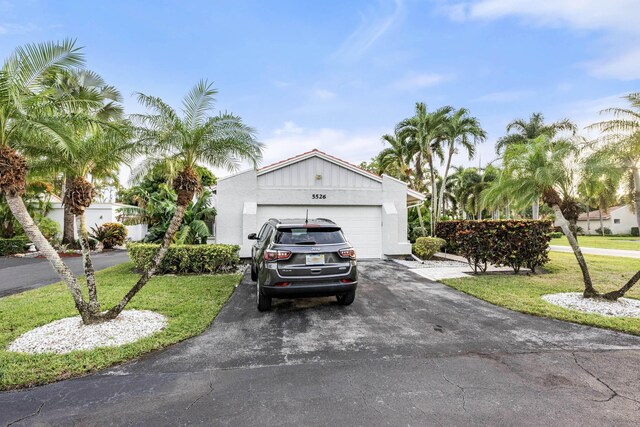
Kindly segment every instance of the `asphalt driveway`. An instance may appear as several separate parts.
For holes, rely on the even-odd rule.
[[[202,335],[139,360],[98,374],[27,390],[0,394],[0,423],[70,425],[173,425],[178,424],[237,425],[555,425],[572,426],[637,425],[640,413],[640,337],[529,316],[498,308],[416,275],[392,263],[361,262],[361,282],[356,302],[350,307],[338,307],[332,299],[277,301],[271,313],[256,312],[254,286],[246,276],[211,327]]]
[[[60,279],[46,259],[34,258],[0,257],[0,297],[16,293],[54,283],[60,281]],[[126,250],[115,250],[91,255],[94,267],[97,271],[129,260]],[[65,262],[76,275],[84,275],[81,256],[72,258],[64,258]]]

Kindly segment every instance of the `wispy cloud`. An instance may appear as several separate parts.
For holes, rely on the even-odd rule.
[[[401,90],[412,90],[435,86],[450,80],[453,78],[449,75],[433,73],[410,73],[402,78],[395,81],[392,85],[393,88]]]
[[[356,59],[360,57],[368,50],[388,31],[404,17],[404,0],[394,0],[392,4],[387,1],[380,1],[375,10],[371,10],[361,15],[361,22],[358,28],[348,36],[339,49],[333,54],[334,58],[350,60]],[[393,8],[391,12],[388,11],[390,4]]]
[[[514,90],[512,91],[501,91],[489,93],[474,99],[473,101],[478,102],[501,103],[505,103],[512,102],[526,98],[531,96],[535,93],[530,90]]]
[[[442,7],[452,20],[488,20],[512,17],[519,17],[525,25],[569,28],[574,30],[598,32],[602,35],[603,44],[610,47],[610,54],[583,64],[594,76],[628,80],[640,78],[640,0],[591,0],[569,1],[547,0],[474,0],[467,2],[462,2]]]
[[[335,98],[337,96],[336,93],[326,89],[318,88],[313,91],[313,96],[318,99],[323,100],[327,100]]]
[[[39,28],[35,24],[31,23],[24,24],[8,23],[0,23],[0,35],[6,35],[25,34],[36,30]]]

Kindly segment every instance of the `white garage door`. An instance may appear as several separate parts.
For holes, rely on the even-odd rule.
[[[382,235],[381,218],[381,208],[377,206],[292,206],[258,205],[257,215],[258,228],[270,218],[305,218],[306,210],[309,209],[309,218],[326,218],[332,220],[342,227],[346,237],[356,250],[358,258],[381,258]]]

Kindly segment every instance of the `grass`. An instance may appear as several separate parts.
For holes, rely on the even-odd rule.
[[[0,389],[12,389],[33,386],[90,373],[140,356],[178,342],[202,332],[207,328],[230,296],[240,279],[240,275],[202,275],[204,276],[154,277],[136,296],[126,308],[152,310],[168,317],[168,327],[154,335],[120,347],[105,347],[87,351],[78,351],[61,355],[51,353],[34,355],[6,351],[7,346],[20,335],[34,328],[58,319],[77,315],[67,288],[61,284],[55,284],[0,299]],[[97,272],[99,296],[104,307],[112,306],[127,292],[139,276],[131,271],[132,263],[125,263]]]
[[[640,237],[601,236],[594,236],[578,236],[578,242],[581,247],[585,247],[609,249],[636,250],[640,251]],[[569,246],[568,242],[565,236],[551,240],[550,244],[553,245]]]
[[[571,322],[615,330],[640,336],[640,318],[616,318],[584,313],[574,310],[565,309],[542,300],[541,296],[549,293],[572,292],[581,292],[583,288],[580,271],[573,254],[557,253],[551,252],[550,257],[551,261],[545,267],[550,273],[529,276],[525,275],[482,275],[471,278],[442,280],[446,284],[470,295],[508,309],[542,317],[549,317]],[[594,285],[601,292],[615,290],[624,284],[640,267],[640,260],[605,256],[586,256]],[[627,297],[640,299],[640,283],[627,293]]]

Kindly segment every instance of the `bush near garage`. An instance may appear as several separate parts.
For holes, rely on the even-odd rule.
[[[612,235],[612,232],[610,228],[606,227],[604,227],[604,235]],[[596,234],[601,235],[602,233],[602,228],[598,227],[595,231]]]
[[[640,228],[638,227],[631,227],[631,236],[634,237],[640,237]]]
[[[116,222],[108,222],[96,227],[91,228],[92,233],[91,237],[103,244],[104,249],[110,249],[116,246],[119,246],[124,244],[128,232],[126,228],[123,224]]]
[[[554,231],[549,233],[549,237],[552,239],[560,238],[564,236],[565,235],[561,232]]]
[[[235,271],[240,261],[239,253],[240,247],[236,245],[219,244],[211,245],[174,245],[170,246],[167,253],[158,270],[158,274],[222,273]],[[147,271],[151,265],[153,256],[157,253],[160,244],[137,243],[128,243],[127,250],[130,258],[138,270]]]
[[[434,237],[420,237],[416,239],[416,242],[412,246],[413,252],[416,256],[423,260],[430,259],[434,254],[440,250],[445,243],[445,240],[440,238]]]
[[[474,221],[465,220],[463,221],[448,221],[439,223],[436,228],[436,235],[447,241],[446,247],[452,248],[454,252],[466,258],[475,271],[486,271],[487,265],[510,266],[517,274],[524,265],[534,271],[536,267],[541,266],[548,262],[548,256],[551,227],[551,221],[533,220],[488,220]]]
[[[30,241],[26,236],[17,236],[10,238],[0,238],[0,256],[11,255],[24,252],[26,244]]]

